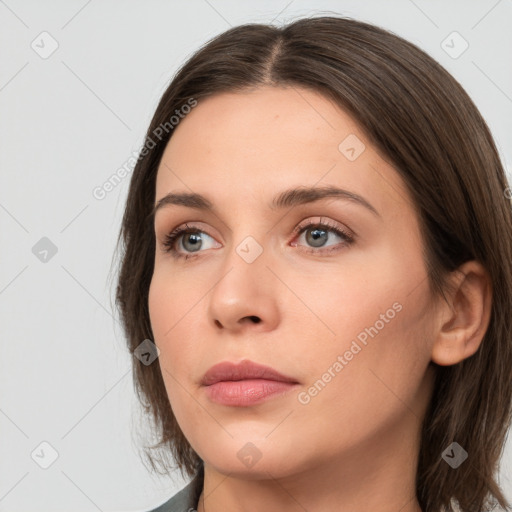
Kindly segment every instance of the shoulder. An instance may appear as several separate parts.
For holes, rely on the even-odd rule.
[[[195,481],[191,481],[190,483],[164,503],[148,512],[195,512],[197,505],[195,489]]]

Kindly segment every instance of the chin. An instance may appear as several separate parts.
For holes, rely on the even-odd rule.
[[[269,474],[276,478],[285,477],[297,473],[302,467],[307,468],[310,464],[302,452],[276,437],[275,443],[265,438],[269,431],[259,437],[244,436],[242,440],[236,438],[227,440],[223,442],[215,442],[216,449],[212,451],[212,442],[199,454],[202,459],[220,473],[233,477],[250,480],[269,479]]]

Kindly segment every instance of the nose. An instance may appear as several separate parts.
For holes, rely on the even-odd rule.
[[[230,257],[226,258],[220,280],[215,284],[209,298],[208,314],[216,329],[239,333],[246,330],[260,331],[269,331],[275,329],[279,319],[278,281],[274,275],[267,267],[268,262],[265,256],[265,251],[254,261],[249,263],[239,256],[233,247]]]

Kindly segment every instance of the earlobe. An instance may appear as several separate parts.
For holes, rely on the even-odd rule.
[[[447,302],[442,301],[438,313],[432,353],[432,361],[443,366],[454,365],[476,353],[480,346],[489,325],[492,302],[492,286],[490,278],[484,267],[478,261],[469,261],[462,265],[454,274],[452,280],[453,288],[447,296]]]

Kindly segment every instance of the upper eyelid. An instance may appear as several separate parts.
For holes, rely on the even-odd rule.
[[[310,227],[320,225],[326,226],[327,230],[338,230],[347,233],[351,238],[356,239],[357,235],[352,229],[338,221],[333,220],[324,216],[315,216],[319,218],[316,219],[309,217],[299,222],[292,230],[295,237],[300,236],[304,230]],[[176,232],[176,237],[179,237],[191,231],[204,233],[218,242],[217,237],[209,233],[209,230],[194,224],[197,222],[201,225],[200,221],[188,221],[178,225],[174,228],[164,232],[163,236],[166,237],[172,232]]]
[[[293,206],[283,215],[276,222],[272,222],[271,226],[266,233],[275,230],[283,221],[291,210],[295,210],[298,216],[303,217],[302,223],[306,218],[315,217],[323,217],[336,216],[340,214],[337,208],[343,204],[343,208],[341,211],[341,215],[347,215],[352,216],[352,203],[343,201],[336,201],[336,198],[329,197],[325,197],[314,201]],[[226,229],[229,234],[233,234],[233,229],[221,218],[217,214],[210,210],[198,211],[192,208],[192,213],[190,207],[181,205],[175,205],[181,218],[184,211],[189,210],[189,214],[205,217],[209,223],[218,221],[222,225],[222,229]],[[168,216],[161,213],[160,217],[153,216],[155,231],[157,231],[157,219],[164,219]],[[340,224],[355,236],[357,234],[343,222],[331,220],[337,224]],[[325,209],[326,213],[322,214],[315,214],[314,210],[321,210]],[[169,208],[169,213],[173,212],[174,208]],[[333,203],[336,209],[330,210]],[[168,222],[161,220],[164,226]],[[201,222],[203,221],[186,221],[188,222]],[[168,218],[172,219],[174,215]],[[177,227],[182,225],[178,223]],[[214,228],[217,232],[219,230]]]

